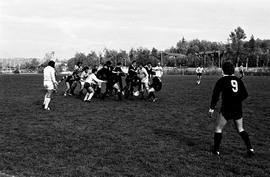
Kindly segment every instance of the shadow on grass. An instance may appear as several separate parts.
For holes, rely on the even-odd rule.
[[[158,128],[160,129],[154,129],[153,132],[156,135],[160,137],[169,137],[175,139],[182,144],[184,144],[183,143],[192,148],[200,149],[204,151],[209,151],[211,146],[211,142],[210,141],[205,139],[206,138],[199,138],[192,135],[194,134],[187,134],[182,132],[178,132],[174,130],[168,129],[162,129]]]

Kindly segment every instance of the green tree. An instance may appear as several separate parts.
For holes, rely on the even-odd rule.
[[[237,27],[234,31],[235,32],[231,32],[229,36],[231,41],[231,47],[236,59],[234,61],[238,67],[239,59],[240,61],[241,52],[243,49],[243,41],[246,37],[246,35],[244,31],[241,27]]]
[[[117,62],[117,58],[118,52],[116,50],[104,49],[105,53],[104,54],[104,62],[111,61],[114,66]]]
[[[21,66],[21,69],[25,69],[31,72],[37,71],[38,68],[40,64],[38,60],[35,58],[34,58],[29,62],[27,62]]]
[[[96,51],[91,51],[86,57],[85,65],[90,66],[98,66],[100,63],[100,59],[95,52]]]
[[[84,66],[85,65],[86,65],[88,64],[86,55],[83,53],[81,53],[77,52],[74,57],[68,60],[67,65],[69,70],[71,71],[73,70],[75,65],[78,63],[76,62],[82,62]]]
[[[177,41],[176,48],[177,53],[186,54],[188,49],[188,43],[185,39],[184,36],[178,43]],[[171,52],[173,52],[172,50]]]

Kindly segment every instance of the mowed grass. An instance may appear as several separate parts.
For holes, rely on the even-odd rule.
[[[77,97],[63,97],[64,83],[60,85],[58,94],[54,94],[51,104],[52,111],[48,112],[41,109],[44,93],[42,79],[42,75],[0,75],[0,172],[21,177],[39,177],[52,176],[59,177],[124,176],[132,177],[139,176],[161,176],[165,177],[188,176],[234,176],[252,176],[265,177],[270,175],[270,77],[245,77],[243,80],[249,92],[249,97],[243,104],[245,117],[244,124],[256,152],[256,156],[252,158],[245,157],[246,149],[232,122],[229,122],[224,131],[220,158],[211,155],[210,151],[213,140],[213,134],[215,119],[207,117],[212,90],[218,76],[203,76],[201,85],[195,86],[196,76],[164,76],[163,81],[163,89],[157,95],[160,99],[154,103],[137,99],[120,101],[110,98],[103,101],[94,98],[92,103],[85,103]]]

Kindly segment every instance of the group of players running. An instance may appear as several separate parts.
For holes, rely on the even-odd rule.
[[[159,62],[156,67],[152,67],[151,63],[148,63],[145,67],[141,64],[137,64],[134,60],[129,67],[126,74],[122,69],[122,64],[118,62],[114,68],[111,63],[112,62],[108,61],[99,69],[95,66],[91,69],[87,66],[82,67],[82,62],[79,62],[75,65],[73,73],[70,75],[63,77],[62,80],[65,80],[66,88],[64,96],[71,95],[75,95],[75,90],[79,85],[79,95],[83,97],[83,101],[90,102],[94,95],[98,98],[104,99],[105,97],[113,95],[117,95],[118,100],[122,100],[122,94],[127,98],[134,95],[139,96],[143,99],[145,91],[148,95],[148,100],[155,102],[156,100],[155,92],[160,91],[162,87],[161,77],[163,73],[162,68]],[[102,93],[101,90],[102,83],[106,84],[105,92]],[[123,87],[123,78],[125,78],[125,87]]]

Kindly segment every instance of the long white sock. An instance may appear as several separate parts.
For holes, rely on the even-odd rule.
[[[47,97],[47,92],[44,97],[43,105],[45,105],[45,101]]]
[[[89,94],[91,94],[87,92],[85,96],[84,101],[88,100]]]
[[[93,92],[89,94],[88,101],[90,101],[94,94],[94,92]]]
[[[51,98],[45,98],[45,107],[43,108],[47,109],[51,100]]]

